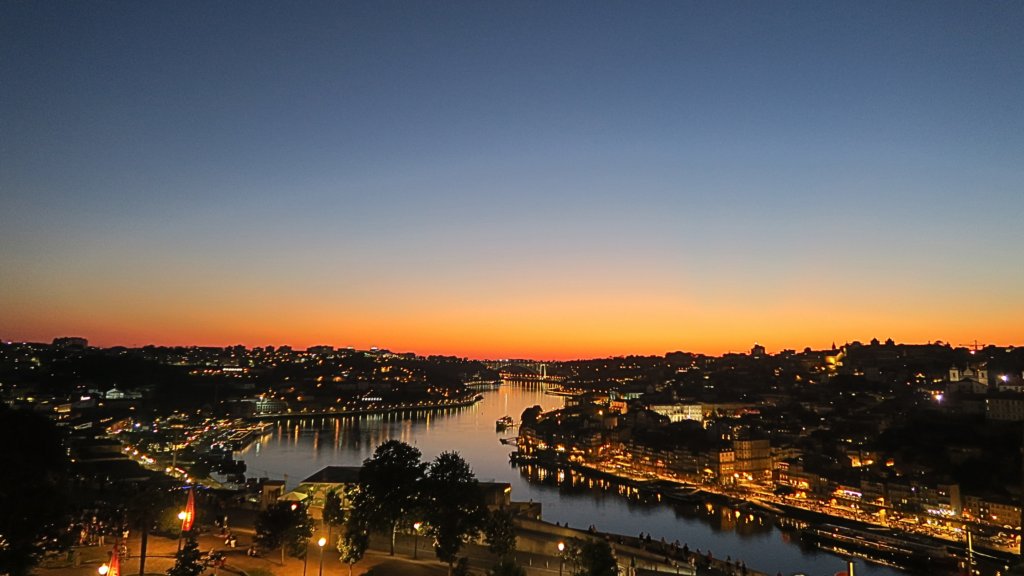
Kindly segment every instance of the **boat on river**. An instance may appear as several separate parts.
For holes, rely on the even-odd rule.
[[[956,560],[945,545],[911,535],[899,534],[889,529],[855,528],[831,524],[807,527],[801,533],[802,539],[824,550],[842,555],[858,556],[884,565],[904,567],[946,567],[955,566]]]
[[[503,431],[514,426],[514,422],[511,416],[506,415],[496,420],[496,430]]]

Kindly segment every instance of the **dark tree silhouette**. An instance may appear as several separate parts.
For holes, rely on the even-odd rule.
[[[526,408],[522,413],[520,419],[522,425],[531,425],[535,423],[543,412],[541,406],[535,404],[535,406]]]
[[[349,571],[349,576],[351,576],[353,567],[355,563],[362,559],[369,545],[369,537],[368,528],[355,517],[351,515],[344,525],[342,534],[338,541],[337,548],[342,562],[348,565]]]
[[[484,534],[490,551],[502,559],[510,555],[516,550],[516,536],[512,513],[502,508],[491,512],[487,516],[483,528]]]
[[[271,506],[259,515],[256,522],[256,541],[259,546],[267,550],[281,548],[281,564],[284,565],[286,548],[293,556],[305,555],[306,545],[313,532],[313,524],[304,506],[296,503],[282,502]]]
[[[159,517],[160,511],[169,506],[173,499],[169,480],[164,480],[158,477],[153,477],[143,483],[130,485],[124,495],[126,499],[124,503],[126,521],[129,526],[139,529],[141,534],[139,557],[139,574],[145,574],[145,568],[147,557],[149,532],[154,520]],[[175,515],[175,521],[180,525]]]
[[[394,555],[395,538],[399,523],[409,518],[412,512],[419,508],[422,495],[421,489],[426,465],[420,461],[421,455],[419,450],[401,441],[389,440],[378,446],[371,458],[365,460],[359,475],[359,490],[354,493],[353,506],[369,528],[391,532],[390,554]]]
[[[342,506],[343,502],[341,497],[335,489],[326,494],[324,502],[323,515],[323,520],[328,528],[328,540],[332,540],[332,532],[334,527],[341,526],[345,520],[345,511]]]
[[[610,545],[603,539],[584,541],[574,548],[574,576],[617,576],[617,563]]]
[[[178,551],[175,558],[175,564],[166,572],[170,576],[198,576],[204,571],[205,567],[201,559],[201,555],[194,530],[185,533],[185,543],[181,550]]]
[[[526,572],[524,568],[515,563],[511,557],[500,558],[499,562],[492,567],[489,572],[490,576],[526,576]]]
[[[457,452],[443,452],[430,465],[426,480],[426,501],[425,516],[434,540],[435,553],[440,560],[448,564],[450,575],[459,552],[464,544],[478,534],[484,522],[486,511],[479,485],[468,464]]]
[[[43,539],[54,541],[65,524],[64,520],[69,511],[67,473],[68,459],[62,445],[61,437],[53,425],[43,417],[30,412],[9,409],[0,402],[0,437],[10,440],[4,446],[4,465],[0,467],[0,500],[3,504],[0,514],[0,573],[15,576],[26,576],[37,563],[44,550]]]

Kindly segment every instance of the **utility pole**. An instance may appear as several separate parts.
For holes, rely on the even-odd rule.
[[[140,551],[139,574],[140,576],[145,574],[145,567],[147,552],[149,530],[150,526],[149,510],[148,507],[143,509],[142,515],[141,538]]]

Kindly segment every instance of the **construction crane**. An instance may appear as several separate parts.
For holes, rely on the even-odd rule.
[[[988,344],[981,344],[976,340],[974,340],[973,344],[967,343],[969,344],[960,344],[959,347],[964,347],[970,349],[974,352],[976,352],[988,346]]]

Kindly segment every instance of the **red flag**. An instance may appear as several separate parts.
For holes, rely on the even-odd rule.
[[[188,498],[185,512],[185,516],[182,523],[182,531],[187,532],[192,530],[195,514],[194,489],[189,489]]]
[[[120,576],[120,563],[119,559],[120,553],[120,542],[116,541],[114,547],[111,557],[110,564],[106,576]]]

